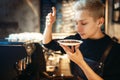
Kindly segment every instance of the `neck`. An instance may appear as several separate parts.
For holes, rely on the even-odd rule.
[[[95,34],[93,38],[89,38],[91,39],[99,39],[104,37],[106,35],[102,32],[98,32],[100,33],[96,33],[96,36]]]

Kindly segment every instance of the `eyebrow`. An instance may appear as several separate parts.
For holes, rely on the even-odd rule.
[[[74,18],[74,21],[86,21],[88,19],[76,20]]]

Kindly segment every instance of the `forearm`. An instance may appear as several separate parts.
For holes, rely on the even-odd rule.
[[[48,26],[46,26],[46,27],[43,34],[43,44],[45,44],[49,43],[52,39],[52,25]]]
[[[82,64],[78,63],[79,66],[83,71],[88,79],[89,80],[104,80],[92,70],[85,61],[82,61]]]
[[[52,14],[51,12],[47,14],[49,15],[46,16],[46,20],[45,25],[46,25],[43,35],[43,44],[45,44],[49,43],[52,39],[52,27],[56,19],[56,11],[55,7],[52,7]]]

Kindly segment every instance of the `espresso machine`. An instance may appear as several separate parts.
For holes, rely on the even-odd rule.
[[[46,70],[46,64],[43,52],[43,49],[39,43],[20,42],[11,42],[3,41],[1,42],[0,43],[0,80],[40,80],[40,78],[44,77],[43,72],[47,71]]]

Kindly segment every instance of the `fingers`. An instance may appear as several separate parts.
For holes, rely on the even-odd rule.
[[[66,46],[60,44],[61,47],[66,51],[68,51],[69,48]]]
[[[45,17],[48,19],[51,18],[52,14],[53,13],[47,13],[49,14]]]
[[[67,46],[61,45],[60,43],[60,45],[64,50],[66,53],[71,52],[73,51]]]
[[[72,53],[73,52],[75,52],[75,46],[71,46]]]
[[[56,16],[56,8],[54,7],[52,7],[52,13],[53,11],[52,16]]]
[[[79,49],[79,46],[81,45],[76,45],[75,48],[75,50]]]
[[[52,13],[48,13],[48,15],[46,17],[46,22],[49,23],[51,22],[51,17]]]
[[[55,21],[56,19],[56,8],[54,7],[52,7],[52,12],[48,13],[48,15],[46,17],[46,24],[52,25]]]

